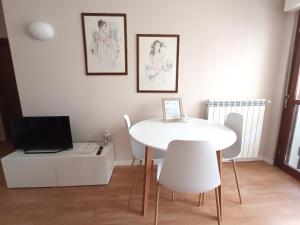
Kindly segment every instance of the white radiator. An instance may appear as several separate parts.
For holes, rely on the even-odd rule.
[[[216,100],[209,100],[207,103],[207,120],[223,124],[225,120],[227,115],[231,112],[235,112],[243,115],[243,121],[242,150],[238,158],[245,160],[255,160],[259,159],[260,153],[260,145],[265,108],[268,101],[264,99],[256,99],[252,100],[239,100],[230,101]]]

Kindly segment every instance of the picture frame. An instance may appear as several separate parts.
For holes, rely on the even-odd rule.
[[[163,117],[163,121],[167,122],[171,122],[182,121],[183,115],[182,101],[181,98],[163,98],[162,101]]]
[[[126,14],[110,13],[81,13],[82,27],[84,47],[85,69],[86,75],[128,75],[127,62],[127,35]]]
[[[137,42],[137,92],[142,93],[178,93],[178,80],[179,58],[179,48],[180,36],[175,34],[136,34]]]

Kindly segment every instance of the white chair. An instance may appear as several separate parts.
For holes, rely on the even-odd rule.
[[[225,160],[231,160],[235,176],[236,183],[239,196],[240,204],[242,204],[242,200],[239,185],[238,176],[236,167],[235,163],[235,159],[241,152],[242,137],[243,127],[243,117],[241,114],[235,113],[232,113],[228,114],[224,123],[224,125],[230,128],[236,133],[237,137],[236,143],[226,149],[222,150],[222,158]]]
[[[236,133],[237,137],[237,139],[235,143],[231,146],[223,150],[222,151],[222,157],[224,160],[228,160],[232,161],[233,168],[235,176],[236,183],[239,196],[240,204],[242,204],[242,200],[239,185],[238,176],[236,167],[234,159],[241,153],[242,134],[243,130],[243,117],[241,114],[235,113],[229,113],[226,118],[224,125],[230,128]],[[199,197],[199,205],[204,204],[205,194],[201,194],[200,192]]]
[[[145,158],[145,154],[146,146],[138,142],[129,135],[130,139],[131,148],[133,156],[131,167],[133,167],[134,163],[136,159],[139,160],[139,163],[137,171],[135,178],[135,181],[134,181],[132,186],[128,203],[128,207],[130,205],[133,193],[134,193],[137,181],[138,181],[139,172],[142,164],[142,162]],[[165,152],[157,149],[153,149],[153,161],[159,160],[163,160],[165,156]],[[124,115],[123,117],[126,125],[127,126],[128,134],[131,126],[131,122],[130,119],[128,115]]]
[[[157,225],[158,219],[158,211],[160,188],[162,186],[175,192],[188,193],[203,193],[215,189],[216,204],[217,208],[218,224],[220,225],[221,221],[220,214],[220,209],[218,193],[218,187],[220,184],[220,178],[217,159],[215,150],[212,144],[206,141],[173,141],[168,145],[168,150],[159,175],[157,188],[156,201],[155,225]]]

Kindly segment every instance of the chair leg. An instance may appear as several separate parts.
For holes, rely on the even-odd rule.
[[[141,164],[142,166],[142,160],[140,160],[137,170],[134,183],[133,183],[130,194],[128,203],[128,207],[129,207],[132,199],[133,194],[135,190],[135,188],[138,180]]]
[[[130,205],[132,194],[132,186],[131,189],[130,196],[128,202],[128,207]],[[131,167],[129,168],[133,168],[135,160],[137,159],[133,156],[133,161],[132,159]],[[130,180],[130,177],[129,178]]]
[[[204,193],[200,193],[199,196],[199,200],[198,204],[199,206],[204,204],[205,197],[205,193],[203,192]]]
[[[133,167],[134,163],[136,158],[134,156],[132,162],[131,167]]]
[[[151,165],[151,171],[154,171],[154,160],[152,160]]]
[[[219,197],[218,188],[215,188],[215,193],[216,203],[217,213],[218,221],[218,225],[222,224],[221,223],[220,210],[220,206]]]
[[[175,199],[175,194],[173,190],[172,192],[172,201],[176,200]]]
[[[199,193],[198,206],[202,205],[201,204],[202,197],[202,193]]]
[[[160,189],[160,185],[158,182],[157,186],[156,197],[156,203],[155,218],[155,223],[153,224],[157,225],[158,223],[158,211],[159,201]]]
[[[223,205],[222,196],[223,195],[222,192],[222,151],[220,150],[218,151],[217,152],[217,156],[219,169],[220,179],[221,183],[218,188],[219,201],[220,215],[222,221],[222,209]]]
[[[204,205],[205,197],[205,193],[202,193],[202,200],[201,204]]]
[[[242,200],[240,190],[238,176],[236,167],[235,162],[236,161],[232,160],[232,163],[235,176],[236,183],[238,191],[239,196],[240,204],[242,204]]]

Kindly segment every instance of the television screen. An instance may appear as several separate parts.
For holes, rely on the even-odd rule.
[[[69,118],[68,116],[59,116],[55,117],[23,117],[18,119],[12,120],[10,124],[13,141],[16,148],[20,149],[24,149],[26,153],[32,153],[43,152],[44,149],[46,153],[47,152],[56,152],[67,149],[73,147],[72,140]]]

